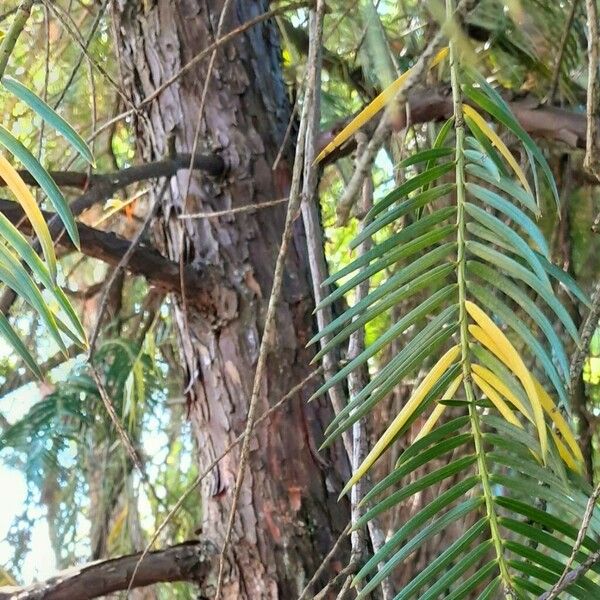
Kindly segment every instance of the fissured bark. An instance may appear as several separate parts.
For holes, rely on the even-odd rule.
[[[226,209],[285,197],[289,189],[293,140],[288,141],[278,168],[271,169],[284,139],[291,111],[281,72],[279,38],[273,19],[245,31],[218,50],[201,119],[198,152],[216,152],[227,162],[227,174],[218,180],[194,173],[185,202],[188,172],[179,173],[163,200],[158,233],[160,245],[171,258],[202,269],[208,266],[220,274],[222,282],[214,287],[221,300],[215,314],[208,316],[189,307],[193,302],[176,301],[175,312],[181,342],[182,364],[188,383],[186,390],[201,471],[243,431],[274,268],[285,216],[285,205],[210,219],[178,219],[179,214]],[[344,461],[339,449],[332,454],[317,453],[324,426],[332,417],[324,403],[305,403],[314,385],[295,396],[258,430],[252,445],[250,467],[244,481],[228,563],[224,597],[234,599],[289,599],[297,597],[348,521],[348,505],[337,501]],[[122,73],[132,100],[137,104],[215,40],[223,0],[121,0],[115,8]],[[287,262],[283,294],[277,314],[277,337],[261,392],[259,414],[309,374],[311,353],[304,348],[313,330],[312,305],[303,233],[299,221]],[[208,56],[159,95],[135,120],[141,158],[147,162],[165,156],[170,150],[191,152],[209,60]],[[226,457],[203,483],[199,500],[203,512],[202,533],[218,547],[222,546],[239,458],[237,450]],[[268,0],[233,0],[222,32],[227,32],[269,9]],[[323,575],[327,579],[335,573],[336,563]]]

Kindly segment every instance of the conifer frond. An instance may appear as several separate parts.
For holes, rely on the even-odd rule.
[[[320,395],[395,342],[401,349],[337,415],[326,432],[326,445],[370,412],[399,383],[425,365],[433,365],[348,482],[344,494],[367,473],[391,444],[422,416],[425,423],[388,476],[376,484],[362,502],[369,508],[354,527],[362,527],[371,519],[452,477],[455,483],[409,519],[361,569],[354,580],[363,582],[357,598],[366,598],[395,569],[400,567],[424,542],[457,522],[471,523],[417,577],[401,590],[396,599],[471,598],[477,589],[481,598],[533,598],[557,582],[575,539],[590,489],[583,481],[583,457],[575,436],[558,406],[566,408],[568,367],[566,352],[552,324],[555,318],[576,343],[578,330],[552,287],[557,281],[585,304],[588,298],[568,275],[551,263],[547,241],[535,222],[542,209],[527,174],[498,134],[504,127],[518,138],[531,170],[540,170],[553,197],[559,197],[546,159],[494,89],[468,66],[463,68],[454,43],[449,44],[454,113],[433,146],[403,160],[402,167],[418,167],[418,172],[376,203],[366,216],[364,228],[351,245],[352,249],[378,232],[378,244],[325,281],[339,285],[316,309],[321,310],[376,274],[391,273],[357,304],[350,307],[312,340],[332,336],[317,357],[344,343],[351,333],[418,292],[428,291],[428,297],[403,315],[315,393]],[[593,571],[568,589],[574,597],[600,597],[600,586]],[[600,531],[600,517],[594,515],[591,532],[575,562],[580,563],[598,547],[594,533]],[[521,320],[517,308],[530,316],[534,329]],[[463,414],[447,421],[449,405]],[[380,242],[383,231],[392,232]]]

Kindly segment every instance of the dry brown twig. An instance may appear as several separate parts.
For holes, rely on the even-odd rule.
[[[579,531],[573,548],[570,556],[559,579],[550,591],[540,596],[537,600],[554,600],[563,591],[592,567],[600,558],[600,552],[596,552],[577,568],[572,570],[576,557],[582,546],[586,536],[600,493],[600,484],[598,484],[589,498]]]
[[[183,214],[178,216],[179,219],[196,219],[213,218],[230,215],[272,207],[287,202],[288,198],[287,197],[255,204],[247,205],[219,211],[191,213]]]
[[[318,73],[315,67],[317,54],[320,48],[322,36],[322,22],[325,6],[325,0],[318,0],[311,32],[311,46],[309,50],[307,83],[298,137],[285,223],[280,246],[276,261],[271,292],[270,294],[249,406],[244,436],[225,538],[221,551],[215,600],[219,600],[222,587],[226,553],[233,529],[234,521],[246,467],[249,459],[250,443],[266,362],[274,341],[276,322],[275,315],[282,289],[285,261],[293,230],[293,223],[300,208],[302,197],[300,186],[304,164],[304,145],[310,111],[315,107],[314,99],[319,83],[317,79]]]
[[[348,523],[320,565],[302,591],[298,599],[299,600],[307,600],[309,596],[308,595],[313,587],[338,551],[350,531],[351,523]]]

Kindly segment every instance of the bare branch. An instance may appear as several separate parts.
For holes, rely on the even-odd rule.
[[[94,174],[90,176],[86,172],[74,171],[49,171],[52,177],[59,186],[84,190],[83,196],[72,202],[70,206],[72,211],[77,215],[99,202],[110,198],[115,192],[135,183],[157,178],[173,176],[180,170],[189,168],[191,161],[191,154],[181,153],[163,160],[129,167],[112,173]],[[225,162],[219,155],[196,155],[193,165],[194,169],[204,172],[213,177],[220,177],[225,171]],[[28,171],[20,169],[19,173],[27,185],[40,187],[38,183]],[[6,186],[5,182],[0,177],[0,186]]]
[[[221,302],[223,293],[228,293],[223,280],[214,269],[207,267],[201,271],[191,266],[186,266],[185,273],[186,287],[190,294],[190,304],[200,311],[202,315],[212,320],[212,316],[220,315],[228,321],[231,317],[230,311],[235,311],[235,298],[230,299],[227,303],[228,307],[227,314],[223,313]],[[179,270],[179,265],[160,254],[155,248],[141,242],[129,258],[127,269],[131,274],[144,276],[150,284],[165,293],[181,293]],[[111,232],[106,232],[78,223],[78,228],[81,244],[81,252],[86,255],[103,261],[112,266],[117,266],[131,246],[130,241]],[[13,224],[18,225],[21,231],[28,235],[32,233],[29,221],[23,219],[24,213],[15,202],[0,200],[0,210]],[[72,251],[76,250],[67,236],[63,236],[58,242],[61,247]],[[46,219],[50,219],[53,213],[43,213]],[[229,289],[229,294],[233,296],[233,291]]]
[[[134,183],[156,178],[174,176],[180,169],[189,168],[190,160],[190,154],[179,154],[167,159],[128,168],[112,173],[88,177],[86,173],[66,172],[57,172],[51,173],[60,186],[77,187],[87,190],[79,197],[70,203],[70,208],[73,215],[78,216],[90,207],[109,199],[118,191]],[[225,163],[221,157],[214,155],[205,156],[201,155],[194,160],[194,167],[204,171],[213,176],[219,176],[225,172]],[[47,218],[51,235],[60,243],[64,240],[62,222],[54,215],[48,214]],[[0,312],[7,314],[16,299],[16,294],[10,289],[5,289],[0,298]],[[26,183],[31,184],[37,184],[28,173],[21,173]],[[33,245],[36,251],[40,250],[39,244],[36,240]],[[0,185],[4,182],[0,178]]]
[[[576,569],[572,570],[572,566],[585,540],[600,493],[600,484],[594,490],[587,503],[586,508],[578,534],[570,556],[559,579],[550,591],[541,595],[538,600],[554,600],[566,588],[584,574],[597,562],[599,557],[595,553]]]
[[[598,10],[596,0],[586,0],[588,35],[588,83],[586,109],[587,124],[586,151],[583,167],[600,181],[600,158],[598,154],[598,126],[597,113],[600,103],[600,82],[598,78],[598,72],[600,61],[600,45],[598,25]]]
[[[64,571],[47,580],[24,587],[0,587],[0,600],[88,600],[126,589],[140,554],[138,553],[117,558],[99,561]],[[163,550],[150,553],[135,575],[132,588],[147,586],[162,582],[188,581],[201,585],[208,580],[214,568],[216,552],[213,545],[206,541],[190,541]]]

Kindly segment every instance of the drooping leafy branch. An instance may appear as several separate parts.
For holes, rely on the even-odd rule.
[[[36,201],[21,176],[7,157],[0,153],[0,176],[22,208],[40,243],[43,253],[44,261],[39,257],[30,243],[6,217],[0,214],[0,281],[10,288],[35,310],[60,349],[67,355],[64,336],[83,349],[87,346],[86,334],[76,313],[57,282],[57,265],[53,242],[48,226]],[[84,159],[93,165],[93,156],[85,142],[70,125],[47,104],[20,82],[4,74],[16,42],[27,21],[33,2],[23,2],[0,48],[0,82],[4,90],[22,102],[65,138]],[[11,131],[0,124],[0,147],[12,157],[20,162],[42,189],[75,246],[79,248],[79,238],[75,220],[62,193],[51,176],[39,161],[17,138]],[[5,315],[0,313],[0,333],[34,373],[41,379],[42,375],[34,359]],[[31,270],[30,274],[23,263]]]
[[[427,540],[462,522],[463,531],[396,596],[396,600],[446,598],[527,598],[541,594],[558,581],[578,531],[577,526],[590,490],[582,476],[583,456],[559,405],[566,410],[569,371],[565,348],[554,329],[554,320],[579,344],[578,330],[554,291],[553,282],[558,282],[586,305],[590,301],[570,276],[551,263],[547,242],[534,220],[541,215],[540,197],[544,184],[558,203],[557,188],[546,159],[492,86],[463,60],[457,42],[450,40],[449,65],[454,114],[442,127],[433,145],[404,160],[401,167],[421,169],[374,205],[365,218],[366,226],[351,244],[352,249],[369,236],[377,236],[378,243],[324,282],[339,285],[316,309],[322,309],[367,280],[391,270],[391,275],[314,337],[333,336],[317,357],[346,341],[351,334],[391,308],[425,290],[430,296],[403,316],[316,392],[320,395],[397,340],[402,348],[337,415],[327,430],[326,446],[371,411],[390,391],[418,368],[434,363],[346,485],[344,493],[360,480],[395,440],[407,433],[420,417],[429,414],[415,440],[399,458],[393,471],[369,492],[362,503],[369,508],[356,527],[450,478],[452,485],[402,525],[355,577],[364,584],[357,597],[365,598]],[[406,78],[405,74],[369,106],[323,151],[321,158],[341,144],[393,97]],[[504,128],[519,140],[534,186],[496,129]],[[595,571],[567,589],[575,598],[600,594]],[[599,547],[594,538],[600,522],[597,515],[575,563],[580,563]],[[505,332],[510,329],[526,350],[520,354]],[[520,319],[516,308],[524,309],[534,325],[534,331]],[[447,20],[452,19],[453,1],[446,1]],[[447,461],[443,467],[426,467],[441,459]],[[410,225],[400,226],[407,215],[413,217]],[[527,363],[538,365],[536,373]]]

